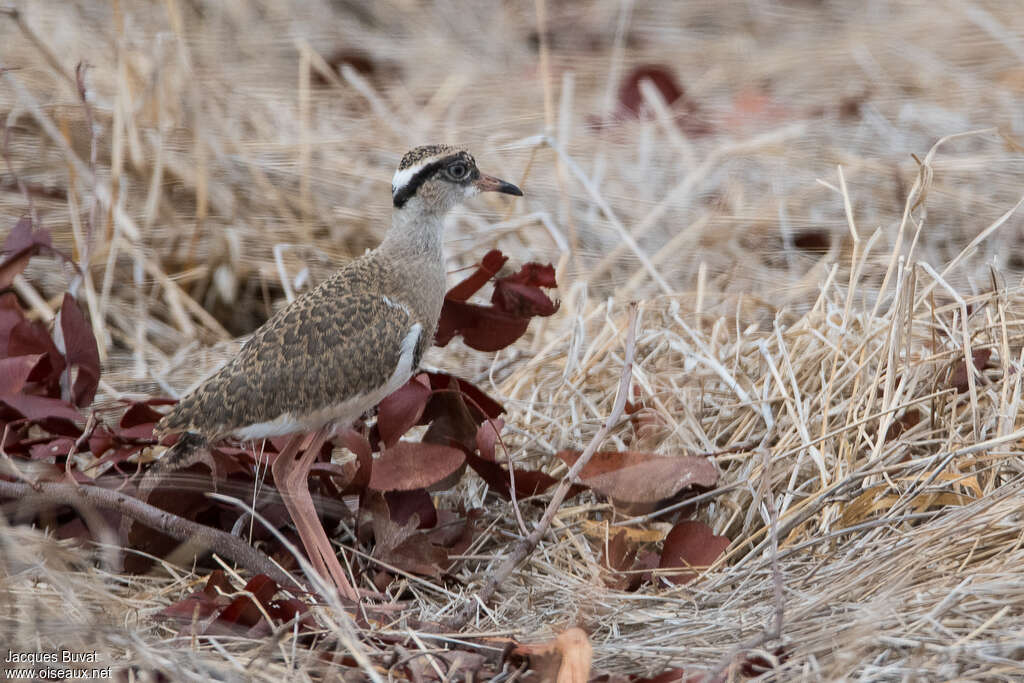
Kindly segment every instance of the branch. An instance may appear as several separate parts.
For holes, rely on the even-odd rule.
[[[593,456],[612,428],[621,417],[628,394],[631,379],[636,339],[637,303],[631,302],[629,308],[625,356],[615,401],[611,412],[603,425],[590,441],[585,450],[561,480],[541,519],[527,538],[521,540],[499,568],[490,578],[475,598],[467,601],[446,626],[450,631],[458,631],[469,621],[477,604],[486,604],[503,581],[509,577],[519,563],[529,556],[547,531],[554,517],[580,472]]]
[[[6,498],[39,501],[65,505],[81,506],[84,502],[100,508],[110,509],[183,542],[191,542],[200,544],[244,567],[254,574],[265,574],[282,586],[302,586],[267,557],[243,541],[227,533],[193,522],[158,508],[121,492],[93,485],[83,486],[43,482],[33,484],[21,483],[0,480],[0,497]]]

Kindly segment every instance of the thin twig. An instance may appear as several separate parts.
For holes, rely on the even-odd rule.
[[[591,440],[581,455],[561,480],[541,519],[527,538],[521,540],[499,568],[475,597],[467,601],[446,626],[449,630],[457,631],[468,622],[477,604],[486,604],[493,595],[497,588],[533,550],[547,531],[553,519],[573,484],[577,481],[579,473],[589,461],[623,413],[631,379],[636,340],[637,304],[633,301],[629,306],[625,355],[616,398],[608,418]]]
[[[113,510],[132,519],[181,541],[198,543],[239,564],[254,574],[265,574],[283,586],[297,586],[295,580],[270,560],[267,556],[227,533],[190,521],[120,492],[96,486],[85,486],[75,487],[62,483],[38,482],[34,484],[0,481],[0,497],[38,502],[49,502],[80,507],[85,503],[101,508]]]

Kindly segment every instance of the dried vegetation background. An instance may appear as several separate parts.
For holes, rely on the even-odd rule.
[[[379,241],[389,221],[389,178],[401,154],[412,145],[440,140],[468,144],[483,169],[524,187],[521,201],[478,200],[453,215],[447,235],[452,278],[495,246],[513,259],[555,263],[562,308],[497,357],[454,344],[431,352],[425,363],[470,377],[505,404],[510,459],[564,473],[555,451],[583,446],[609,413],[622,369],[627,300],[640,300],[630,417],[617,425],[606,447],[711,455],[722,475],[692,513],[730,541],[727,551],[695,582],[623,590],[605,561],[606,545],[622,528],[634,550],[662,540],[678,512],[629,517],[590,492],[565,504],[541,545],[461,634],[420,634],[416,623],[442,620],[491,573],[520,533],[511,507],[470,476],[446,497],[484,508],[483,534],[449,583],[409,579],[413,605],[379,630],[406,636],[421,653],[466,639],[545,640],[577,623],[591,634],[594,674],[653,675],[673,668],[781,680],[1021,679],[1024,627],[1021,371],[1024,362],[1023,219],[1015,210],[1024,193],[1024,16],[1015,2],[477,2],[181,1],[59,2],[15,2],[21,18],[0,15],[1,108],[8,130],[0,203],[4,231],[29,209],[9,170],[15,170],[56,247],[88,266],[81,286],[105,366],[99,399],[180,393],[223,358],[295,290]],[[163,671],[172,679],[318,679],[333,667],[282,633],[263,639],[190,640],[153,617],[204,579],[181,568],[147,577],[104,573],[76,550],[26,528],[3,528],[3,643],[34,651],[42,634],[60,634],[64,646]],[[40,319],[49,319],[74,273],[54,260],[36,259],[14,289]],[[387,678],[386,667],[342,618],[321,614],[326,639],[359,652],[356,664]],[[87,108],[79,99],[74,66],[86,62]],[[520,504],[529,525],[543,507]],[[641,66],[653,80],[629,78]]]

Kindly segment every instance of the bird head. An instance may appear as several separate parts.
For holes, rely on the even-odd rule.
[[[396,210],[414,210],[430,213],[445,213],[464,200],[481,192],[498,192],[522,197],[522,191],[513,184],[480,172],[473,157],[463,149],[446,145],[429,145],[414,148],[403,157],[392,181],[393,204]]]

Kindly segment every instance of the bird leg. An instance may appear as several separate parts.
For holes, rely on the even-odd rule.
[[[316,457],[331,431],[331,426],[325,426],[312,435],[312,440],[300,455],[300,450],[305,439],[303,434],[293,435],[274,461],[271,467],[275,483],[299,534],[313,567],[321,577],[335,585],[342,597],[358,602],[358,595],[347,579],[320,521],[309,490],[308,476]]]

